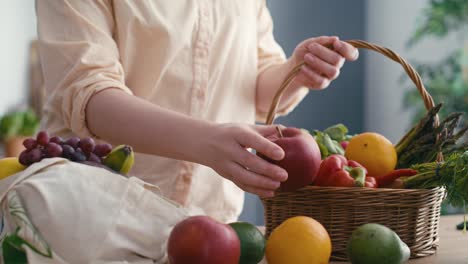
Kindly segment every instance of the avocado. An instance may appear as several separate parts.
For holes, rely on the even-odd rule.
[[[379,224],[369,223],[361,226],[354,230],[347,245],[347,250],[349,258],[352,264],[373,264],[377,263],[382,264],[400,264],[406,262],[409,258],[410,254],[410,250],[408,247],[399,237],[394,231],[387,227]]]

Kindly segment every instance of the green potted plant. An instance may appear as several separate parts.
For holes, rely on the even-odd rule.
[[[468,126],[468,40],[466,33],[468,29],[468,1],[464,0],[430,0],[428,6],[424,11],[420,21],[413,35],[408,42],[408,47],[413,47],[418,44],[423,39],[427,37],[445,38],[451,33],[459,33],[460,38],[459,47],[457,48],[445,58],[436,63],[431,64],[425,63],[412,63],[425,82],[426,88],[436,102],[442,102],[443,106],[439,114],[441,119],[446,118],[450,113],[457,112],[463,112],[465,117],[460,127]],[[418,120],[426,111],[418,93],[414,88],[406,92],[405,101],[405,107],[415,110],[414,121]],[[442,206],[442,214],[462,212],[464,208],[451,208],[445,201]],[[467,137],[460,139],[466,143]]]
[[[27,110],[25,111],[16,111],[8,113],[1,117],[0,122],[0,137],[4,145],[5,155],[7,157],[13,157],[18,156],[23,149],[22,143],[25,138],[33,136],[38,130],[40,121],[36,114],[31,110]]]
[[[445,58],[436,63],[430,64],[424,62],[420,63],[412,63],[425,82],[426,87],[436,102],[442,102],[443,106],[439,114],[442,119],[452,112],[461,112],[468,113],[468,40],[465,33],[468,29],[468,1],[464,0],[431,0],[427,8],[423,11],[423,15],[413,35],[408,42],[408,47],[413,47],[426,37],[431,37],[444,38],[449,34],[455,32],[461,33],[460,46]],[[414,120],[418,120],[425,114],[425,109],[417,90],[412,89],[407,92],[405,99],[405,106],[415,110]],[[467,125],[468,120],[466,117],[462,125]]]

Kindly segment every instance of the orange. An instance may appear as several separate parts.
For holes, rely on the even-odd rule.
[[[345,151],[345,155],[347,159],[356,161],[362,165],[367,169],[370,176],[378,177],[386,174],[394,170],[397,162],[397,154],[395,148],[391,142],[381,134],[370,132],[366,132],[353,137],[350,141]]]
[[[273,230],[267,241],[265,253],[267,260],[269,264],[327,264],[331,255],[332,245],[328,232],[319,222],[312,218],[304,216],[297,216],[288,219]]]

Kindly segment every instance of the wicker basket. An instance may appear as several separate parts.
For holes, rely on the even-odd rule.
[[[282,192],[271,198],[261,199],[264,206],[266,229],[266,236],[268,236],[274,228],[290,217],[302,215],[311,217],[322,223],[329,233],[332,241],[332,260],[347,260],[346,245],[353,230],[364,223],[379,223],[387,226],[395,231],[410,248],[412,258],[427,256],[435,253],[438,245],[438,232],[441,203],[445,195],[444,189],[438,188],[428,190],[410,189],[389,189],[381,188],[377,189],[365,188],[307,186],[293,192]],[[434,104],[433,100],[424,87],[420,77],[413,67],[397,54],[389,49],[373,44],[358,40],[351,40],[347,42],[358,48],[364,48],[376,51],[401,64],[418,89],[427,109],[433,108]],[[273,123],[278,105],[282,94],[298,72],[303,63],[295,67],[285,79],[274,98],[267,117],[267,124]],[[443,159],[440,154],[438,160]]]

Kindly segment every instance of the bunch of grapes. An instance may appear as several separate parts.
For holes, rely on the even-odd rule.
[[[92,138],[85,138],[73,137],[65,140],[57,136],[50,137],[48,133],[44,131],[42,131],[37,134],[36,138],[29,138],[24,140],[23,144],[26,149],[19,155],[19,162],[24,165],[28,166],[34,163],[39,162],[43,159],[48,158],[60,157],[77,162],[91,162],[101,164],[103,158],[109,154],[112,150],[112,145],[106,143],[100,144],[96,144]]]

